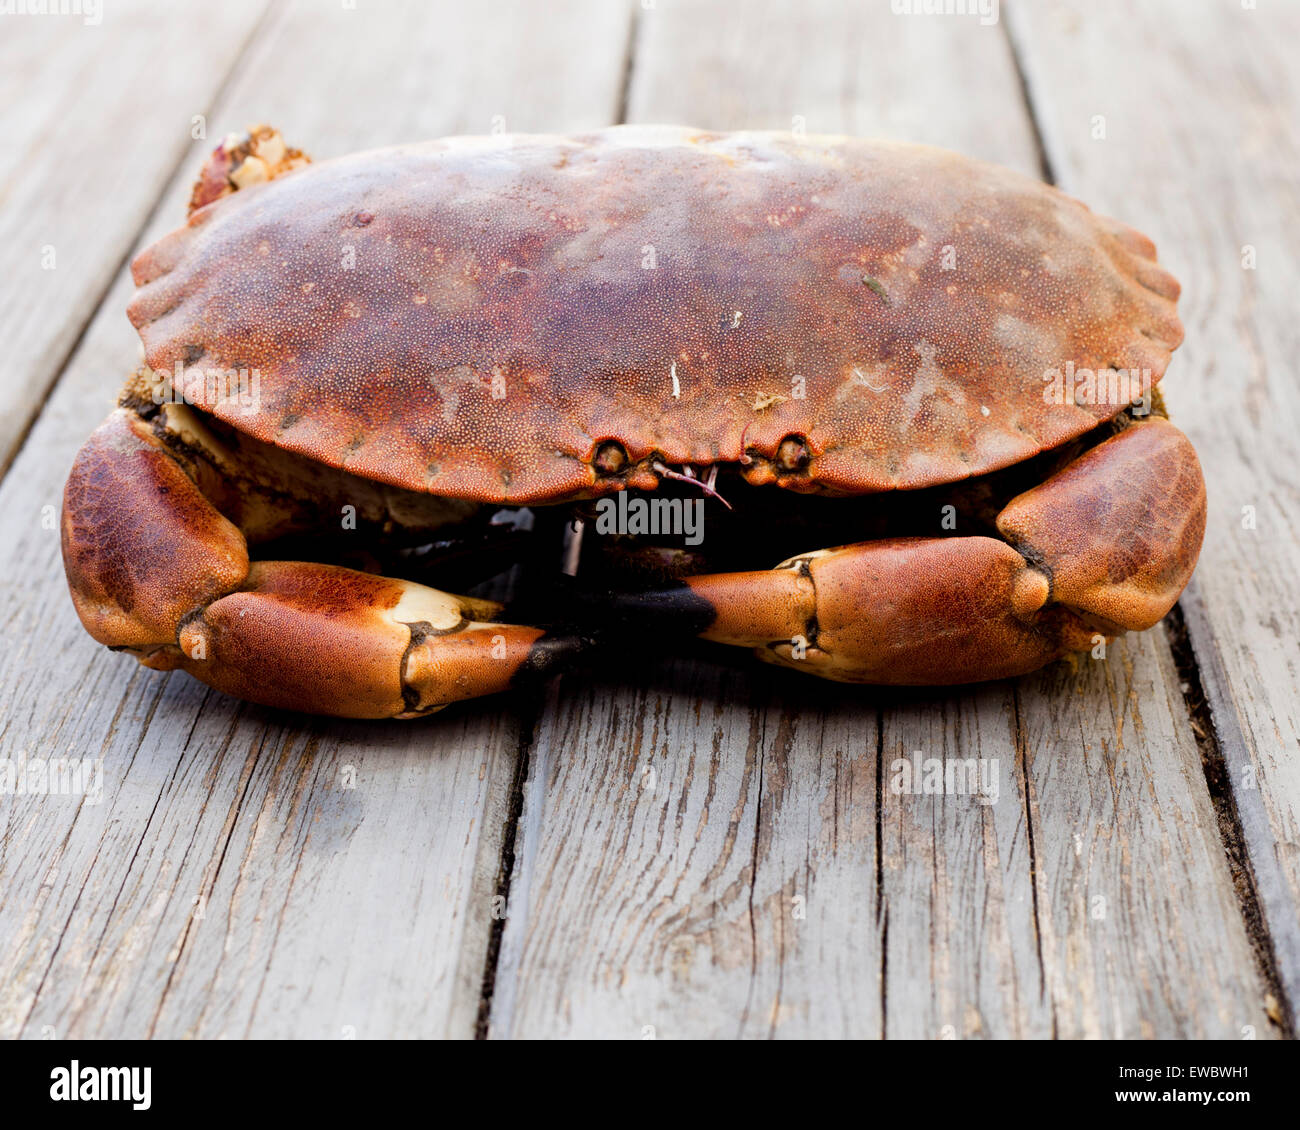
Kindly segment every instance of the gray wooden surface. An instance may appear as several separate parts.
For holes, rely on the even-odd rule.
[[[0,756],[102,758],[103,796],[0,796],[0,1036],[492,1036],[1273,1037],[1290,1034],[1300,989],[1300,706],[1297,699],[1297,385],[1291,373],[1300,195],[1295,131],[1300,95],[1284,46],[1300,39],[1300,8],[1211,2],[1002,4],[1001,18],[894,15],[888,1],[720,3],[696,0],[358,4],[109,4],[99,27],[65,17],[0,17],[0,323],[11,346],[0,389],[0,604]],[[696,648],[656,661],[629,655],[607,677],[561,678],[535,695],[472,705],[414,724],[341,723],[251,708],[97,648],[72,615],[49,522],[74,450],[103,414],[139,350],[125,316],[128,254],[179,223],[194,170],[222,132],[264,118],[316,156],[443,133],[583,128],[622,119],[881,135],[941,144],[1043,176],[1150,233],[1183,285],[1188,338],[1162,387],[1206,465],[1212,508],[1202,564],[1176,615],[1153,631],[1022,680],[953,692],[875,692],[824,685]],[[996,798],[900,795],[889,787],[896,760],[982,758],[996,775]]]

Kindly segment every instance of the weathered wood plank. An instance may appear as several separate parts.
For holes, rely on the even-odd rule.
[[[160,0],[130,0],[106,6],[100,23],[88,23],[79,15],[14,15],[5,19],[0,45],[0,107],[4,107],[0,144],[0,338],[6,342],[6,379],[0,383],[0,470],[8,465],[16,446],[163,188],[191,144],[192,117],[207,114],[221,82],[264,11],[266,0],[244,0],[189,9]]]
[[[623,673],[592,681],[563,678],[538,731],[519,833],[520,862],[512,887],[491,1018],[492,1035],[578,1035],[615,1038],[727,1038],[790,1030],[865,1037],[880,1033],[879,942],[875,900],[876,711],[873,705],[847,704],[740,659],[710,667],[688,658],[660,665],[630,681]],[[811,948],[821,961],[784,961]]]
[[[0,862],[0,1034],[78,1036],[470,1036],[474,1031],[522,706],[470,708],[411,725],[347,723],[294,717],[239,705],[179,675],[155,675],[97,647],[80,631],[61,576],[56,531],[41,527],[42,506],[58,507],[62,481],[76,447],[103,414],[139,348],[122,312],[132,288],[119,276],[0,491],[0,689],[0,755],[103,757],[104,793],[99,805],[76,797],[4,797]],[[628,13],[595,0],[558,10],[507,0],[493,4],[418,6],[363,4],[353,11],[303,4],[280,10],[246,52],[211,120],[216,132],[268,118],[317,156],[457,130],[489,131],[499,114],[514,128],[578,128],[608,119],[618,102]],[[162,201],[146,242],[181,221],[191,176],[207,147],[196,145]],[[573,43],[585,44],[585,65],[573,64]]]
[[[1195,443],[1206,471],[1211,509],[1204,550],[1184,607],[1277,963],[1293,1012],[1300,1002],[1300,700],[1295,690],[1300,663],[1300,501],[1295,470],[1300,454],[1300,388],[1292,375],[1300,334],[1290,301],[1300,282],[1300,188],[1295,173],[1300,157],[1294,125],[1300,115],[1300,85],[1284,47],[1300,39],[1300,8],[1294,5],[1181,4],[1170,1],[1138,7],[1114,4],[1015,5],[1013,25],[1053,165],[1064,187],[1149,232],[1183,287],[1180,309],[1188,333],[1164,384],[1171,413]]]
[[[684,657],[631,679],[563,680],[536,733],[490,1022],[494,1036],[634,1035],[865,1036],[1235,1035],[1245,1023],[1267,1030],[1261,986],[1238,910],[1169,652],[1157,632],[1115,646],[1105,662],[1059,667],[1019,683],[935,694],[882,693],[815,684],[735,660],[711,668]],[[685,119],[705,127],[800,125],[812,131],[907,135],[1036,172],[1036,146],[1003,32],[954,18],[893,16],[886,5],[719,6],[663,2],[641,15],[629,105],[634,120]],[[915,754],[954,763],[973,758],[998,775],[994,804],[968,795],[912,795],[894,790],[896,763]]]
[[[1025,784],[1017,744],[1015,689],[1007,683],[967,691],[882,697],[883,732],[880,749],[882,861],[877,892],[887,943],[882,957],[887,1021],[884,1034],[892,1038],[1045,1037],[1052,1031],[1040,1001],[1042,974],[1034,909],[1032,848],[1026,823]],[[973,758],[985,795],[917,795],[919,768],[937,759],[956,765]]]
[[[1104,662],[1081,656],[1077,673],[1061,664],[1026,680],[1018,696],[1021,753],[1028,782],[1028,820],[1034,839],[1035,888],[1046,997],[1055,1034],[1062,1037],[1240,1039],[1249,1028],[1261,1039],[1279,1034],[1269,1017],[1268,988],[1260,976],[1244,928],[1177,673],[1162,629],[1113,644]]]
[[[1025,113],[1011,51],[999,28],[970,26],[976,21],[893,16],[891,12],[862,10],[888,6],[825,0],[798,4],[768,0],[732,8],[702,0],[656,0],[654,8],[640,13],[628,108],[629,121],[678,122],[710,129],[788,129],[882,137],[936,145],[976,155],[1038,176],[1033,134]],[[975,107],[996,108],[997,121],[984,120]]]

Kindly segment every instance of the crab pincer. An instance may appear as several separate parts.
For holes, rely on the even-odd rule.
[[[660,618],[673,607],[706,639],[754,648],[761,659],[838,681],[906,685],[980,681],[1027,673],[1072,651],[1086,650],[1125,631],[1149,629],[1169,611],[1188,581],[1205,529],[1205,491],[1197,456],[1184,435],[1165,420],[1158,418],[1131,426],[1081,456],[1046,481],[1013,499],[997,516],[998,538],[980,536],[883,539],[799,555],[769,570],[689,577],[678,590],[630,598]],[[1115,531],[1126,533],[1122,551],[1116,552]]]
[[[164,670],[181,668],[216,689],[264,705],[356,718],[413,717],[431,713],[452,702],[505,690],[527,675],[543,673],[585,646],[580,636],[554,637],[537,628],[496,622],[501,605],[450,594],[407,581],[316,562],[251,560],[244,532],[217,510],[197,482],[220,483],[212,453],[179,455],[166,443],[167,430],[122,407],[111,415],[79,452],[66,485],[62,532],[64,561],[77,611],[90,634],[111,648],[132,653],[146,666]]]

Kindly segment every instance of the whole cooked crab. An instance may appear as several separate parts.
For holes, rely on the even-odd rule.
[[[269,705],[354,717],[417,716],[506,686],[574,646],[631,623],[752,648],[769,661],[849,683],[956,683],[1012,676],[1162,618],[1188,581],[1203,538],[1206,499],[1197,457],[1152,392],[1183,332],[1174,308],[1179,289],[1145,237],[1022,175],[930,148],[841,138],[623,127],[577,136],[458,138],[371,152],[314,165],[265,126],[217,148],[195,186],[187,224],[138,255],[130,317],[143,338],[145,365],[77,457],[64,494],[63,554],[76,610],[94,638],[157,669],[183,668],[218,690]],[[621,491],[629,499],[708,509],[704,538],[630,522],[586,543],[580,580],[594,591],[544,627],[502,622],[503,607],[404,579],[440,571],[437,547],[494,546],[499,509],[566,505],[593,535]]]

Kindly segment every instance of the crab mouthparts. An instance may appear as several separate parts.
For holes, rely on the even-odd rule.
[[[707,480],[701,480],[697,477],[693,467],[684,464],[681,471],[676,471],[660,461],[654,461],[651,466],[655,472],[664,477],[690,484],[698,488],[706,494],[716,499],[729,509],[733,509],[730,503],[716,491],[717,467],[712,465],[709,470]]]

